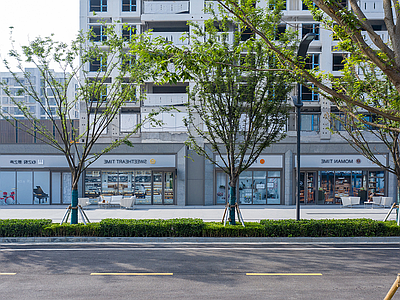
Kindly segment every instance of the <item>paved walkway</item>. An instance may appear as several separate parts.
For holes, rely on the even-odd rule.
[[[224,206],[188,206],[184,207],[174,206],[136,206],[136,210],[128,210],[116,208],[98,208],[97,205],[84,210],[92,222],[96,222],[106,218],[135,219],[160,219],[183,218],[199,218],[205,221],[221,221],[224,209]],[[364,206],[349,208],[343,208],[339,206],[319,205],[321,206],[301,206],[301,219],[340,219],[367,218],[377,220],[383,220],[388,212],[390,208],[364,208]],[[51,219],[55,222],[60,222],[66,210],[66,206],[23,205],[2,205],[0,208],[0,219]],[[241,210],[245,221],[258,221],[261,219],[295,219],[295,206],[246,206],[242,205]],[[394,210],[388,220],[395,220],[395,214]]]

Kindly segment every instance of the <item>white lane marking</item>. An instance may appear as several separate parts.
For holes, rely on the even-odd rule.
[[[0,252],[6,252],[29,251],[114,251],[163,251],[186,250],[229,250],[250,250],[277,251],[275,250],[284,251],[296,251],[319,250],[400,250],[400,247],[344,247],[296,247],[292,248],[284,247],[271,248],[251,247],[184,247],[137,247],[139,248],[123,247],[114,248],[108,247],[98,247],[96,248],[29,248],[11,249],[13,248],[5,249],[0,249]]]

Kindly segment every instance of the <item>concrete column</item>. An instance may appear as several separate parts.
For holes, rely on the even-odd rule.
[[[295,204],[294,199],[293,182],[294,174],[293,157],[293,153],[290,149],[285,153],[284,160],[284,193],[285,205],[293,205]]]
[[[177,173],[176,194],[176,204],[179,206],[185,206],[186,204],[186,181],[187,177],[186,170],[186,157],[187,153],[186,146],[184,146],[178,151],[177,156]]]
[[[209,160],[205,159],[205,175],[204,179],[205,183],[204,188],[204,195],[205,199],[204,203],[206,206],[209,205],[213,205],[214,203],[214,166]],[[211,150],[207,147],[205,145],[205,149],[211,157],[213,154]]]

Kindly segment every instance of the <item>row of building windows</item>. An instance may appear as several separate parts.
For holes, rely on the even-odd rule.
[[[92,12],[107,12],[108,6],[108,0],[90,0],[90,9],[88,9]],[[136,0],[122,0],[121,3],[121,8],[123,12],[136,12],[137,8]]]

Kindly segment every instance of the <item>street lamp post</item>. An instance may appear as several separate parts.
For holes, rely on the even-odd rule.
[[[294,104],[297,110],[297,168],[297,186],[296,209],[296,221],[300,220],[300,140],[301,112],[301,108],[303,105],[301,98],[300,84],[297,84],[297,98]],[[316,37],[316,33],[309,33],[304,36],[299,45],[297,56],[298,58],[305,59],[308,48],[312,40]]]

